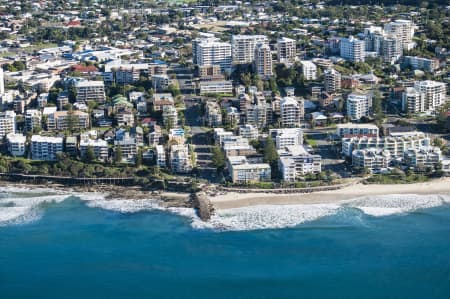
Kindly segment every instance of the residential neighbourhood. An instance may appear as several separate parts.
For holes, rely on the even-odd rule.
[[[232,5],[209,5],[205,3],[156,3],[141,1],[118,8],[97,2],[67,2],[63,8],[56,1],[24,2],[20,5],[3,1],[0,16],[1,41],[0,46],[0,132],[2,157],[1,172],[15,171],[40,175],[39,161],[46,161],[45,174],[65,174],[52,166],[60,160],[101,165],[103,170],[80,171],[71,175],[98,175],[119,176],[122,171],[151,181],[158,177],[182,177],[229,185],[286,184],[308,181],[326,182],[366,174],[387,174],[400,171],[431,175],[444,175],[450,172],[450,160],[447,148],[450,119],[448,83],[450,79],[448,29],[448,13],[431,8],[427,10],[406,6],[374,6],[371,14],[363,13],[367,6],[348,6],[346,16],[341,8],[310,1],[285,3],[281,1],[261,2],[232,1]],[[430,10],[441,21],[431,22],[426,18]]]

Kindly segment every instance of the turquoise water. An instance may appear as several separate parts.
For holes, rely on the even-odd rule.
[[[257,299],[270,298],[278,299],[287,298],[450,298],[450,206],[445,204],[425,209],[421,208],[405,213],[379,217],[368,215],[353,207],[340,208],[337,212],[289,228],[240,231],[192,228],[192,219],[159,210],[125,212],[118,209],[103,209],[73,196],[63,200],[40,202],[26,218],[24,213],[14,221],[4,222],[0,229],[0,298],[112,298],[253,298]],[[11,200],[19,195],[4,194],[0,201],[0,213],[24,203],[19,200]]]

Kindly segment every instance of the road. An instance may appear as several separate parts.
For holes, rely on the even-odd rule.
[[[211,166],[212,159],[211,148],[211,138],[206,128],[202,127],[202,121],[200,108],[201,102],[200,97],[185,97],[184,101],[186,109],[185,112],[185,117],[186,125],[190,127],[192,138],[192,142],[197,159],[196,161],[199,172],[197,174],[199,178],[205,179],[211,182],[216,182],[220,181],[215,168]]]

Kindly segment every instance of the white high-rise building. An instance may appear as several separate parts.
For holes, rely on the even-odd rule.
[[[272,58],[271,51],[269,45],[263,43],[259,43],[256,47],[255,52],[254,64],[255,72],[261,77],[259,78],[265,79],[269,78],[273,75],[272,66]]]
[[[63,151],[63,137],[52,137],[37,135],[33,135],[31,139],[31,155],[33,160],[39,160],[52,161],[57,159],[57,154]]]
[[[259,43],[268,44],[268,38],[263,35],[232,35],[232,48],[233,64],[248,64],[253,63],[255,52],[256,47]]]
[[[414,83],[414,88],[418,91],[425,94],[425,110],[430,112],[434,111],[445,103],[447,99],[446,94],[446,85],[444,82],[440,82],[428,80],[423,81],[418,81]]]
[[[283,127],[299,127],[301,119],[304,113],[302,105],[293,97],[284,97],[280,103],[281,119],[281,123]]]
[[[230,43],[215,41],[204,41],[196,45],[196,57],[195,62],[200,66],[215,65],[219,65],[222,71],[229,71],[231,67],[232,59],[231,51],[231,47]]]
[[[392,35],[399,39],[404,49],[409,50],[413,48],[414,44],[412,40],[414,35],[414,25],[412,21],[408,20],[398,20],[389,23],[384,26],[384,30],[386,34]]]
[[[302,66],[302,70],[303,74],[305,80],[316,80],[317,78],[317,66],[311,61],[301,61]]]
[[[282,37],[277,40],[277,49],[278,61],[282,63],[283,62],[291,62],[295,61],[296,55],[296,41],[293,39]]]
[[[220,42],[220,39],[212,35],[212,36],[205,37],[201,37],[197,38],[192,41],[192,46],[193,62],[194,64],[198,64],[197,59],[198,45],[202,43],[209,43]]]
[[[362,40],[357,39],[352,36],[348,37],[350,38],[345,38],[341,39],[340,46],[340,56],[345,59],[354,62],[364,62],[365,58],[365,42]]]
[[[419,91],[412,87],[408,87],[402,94],[402,109],[404,112],[413,114],[417,113],[421,113],[425,112],[425,95],[424,93]]]
[[[403,50],[402,44],[400,40],[394,36],[384,36],[381,42],[382,50],[383,61],[389,64],[393,64],[398,61],[401,56],[402,56]]]
[[[7,134],[12,133],[16,133],[16,121],[15,119],[16,115],[14,111],[8,111],[10,110],[3,112],[0,113],[0,138],[4,138]]]
[[[22,134],[17,134],[11,133],[6,136],[7,140],[8,150],[11,155],[15,157],[22,156],[25,154],[26,144],[26,138],[27,137]]]
[[[324,73],[324,83],[325,91],[329,93],[333,93],[341,89],[341,74],[337,71],[333,69],[327,69]]]
[[[358,120],[362,118],[364,116],[369,116],[372,106],[372,96],[368,94],[355,94],[353,93],[348,96],[347,101],[347,116],[352,120]]]

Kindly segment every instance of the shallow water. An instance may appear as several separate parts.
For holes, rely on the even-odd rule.
[[[269,298],[450,298],[450,207],[446,196],[387,196],[354,200],[338,205],[291,206],[267,206],[221,211],[210,224],[201,223],[189,209],[160,210],[153,200],[129,201],[104,201],[100,195],[82,195],[53,194],[51,190],[35,190],[31,193],[10,188],[0,193],[0,298]]]

